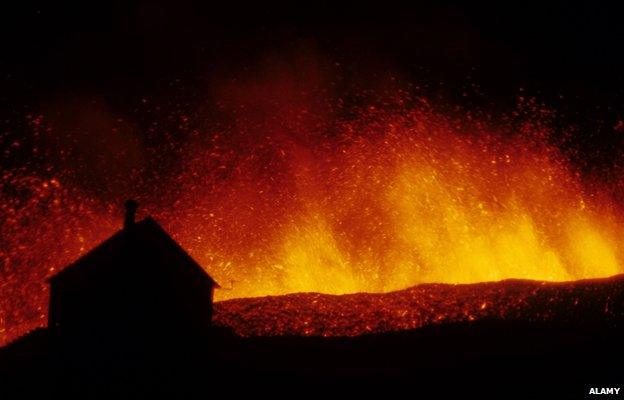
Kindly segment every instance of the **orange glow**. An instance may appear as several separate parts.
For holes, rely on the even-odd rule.
[[[363,292],[389,292],[425,282],[466,283],[516,278],[557,281],[610,276],[621,272],[615,214],[586,194],[580,181],[556,149],[547,145],[540,131],[507,133],[506,139],[493,132],[462,132],[452,126],[449,120],[431,113],[414,112],[406,116],[385,116],[384,125],[348,124],[340,129],[350,133],[335,141],[340,144],[309,149],[289,141],[271,144],[285,159],[277,176],[281,181],[262,180],[246,169],[241,169],[238,179],[251,179],[225,188],[222,201],[206,205],[215,199],[213,195],[193,197],[187,206],[211,209],[214,233],[208,232],[205,226],[189,220],[176,232],[183,243],[193,242],[192,253],[227,287],[233,280],[233,288],[216,293],[218,299],[309,292],[336,294]],[[202,242],[186,236],[190,232],[202,232]],[[198,172],[203,161],[199,159],[189,170]]]
[[[152,214],[224,288],[216,292],[216,300],[304,292],[335,294],[394,291],[425,282],[466,283],[518,278],[557,281],[611,276],[622,272],[622,218],[606,187],[587,185],[557,147],[549,144],[548,130],[541,122],[489,124],[469,116],[452,118],[423,105],[387,111],[370,108],[356,116],[318,124],[303,105],[295,105],[269,122],[239,122],[224,131],[199,131],[179,150],[184,160],[178,174],[160,179],[152,190],[138,195],[142,212]],[[2,212],[2,294],[0,298],[0,344],[29,328],[45,323],[47,296],[43,280],[120,228],[119,206],[124,198],[101,200],[65,183],[63,176],[47,178],[16,171],[4,173]],[[474,300],[478,310],[489,310],[488,302]]]

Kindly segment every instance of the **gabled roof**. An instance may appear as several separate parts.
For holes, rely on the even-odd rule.
[[[132,227],[118,231],[112,236],[88,252],[59,272],[48,279],[48,282],[53,282],[80,269],[85,268],[102,258],[121,251],[131,238],[138,239],[160,252],[166,252],[176,259],[176,267],[183,268],[192,268],[200,277],[210,280],[214,287],[220,287],[215,280],[176,242],[172,239],[156,221],[149,216],[141,221],[134,223]]]

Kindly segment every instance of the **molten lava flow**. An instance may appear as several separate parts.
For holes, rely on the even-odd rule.
[[[588,280],[559,283],[515,280],[470,284],[424,284],[400,291],[380,294],[359,293],[339,296],[314,293],[302,293],[271,297],[236,299],[220,302],[215,305],[215,324],[232,329],[237,335],[245,337],[265,336],[355,336],[413,329],[440,324],[466,323],[481,320],[536,322],[567,324],[571,326],[613,326],[621,324],[624,319],[623,297],[624,275],[606,279]]]
[[[27,165],[8,169],[2,173],[1,248],[0,343],[45,322],[47,296],[43,280],[121,227],[117,204],[130,194],[140,200],[145,211],[153,215],[225,288],[216,293],[217,300],[312,291],[330,294],[395,291],[423,282],[466,283],[518,278],[558,281],[609,276],[622,272],[622,215],[604,186],[588,186],[558,148],[549,143],[548,129],[538,121],[487,123],[469,115],[451,118],[422,105],[387,111],[369,108],[353,117],[315,117],[303,106],[297,105],[268,119],[240,116],[228,128],[195,130],[184,141],[146,151],[147,165],[167,165],[148,178],[137,178],[136,192],[96,195],[93,187],[82,187],[69,170]],[[20,150],[23,144],[10,142],[6,154]],[[143,176],[133,171],[123,179]]]

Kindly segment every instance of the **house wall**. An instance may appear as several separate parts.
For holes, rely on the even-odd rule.
[[[130,258],[131,262],[119,261],[103,266],[83,266],[84,272],[67,275],[51,283],[50,298],[49,326],[60,334],[100,337],[103,341],[113,337],[128,337],[134,335],[159,337],[164,340],[183,334],[189,335],[207,330],[211,326],[213,286],[207,279],[200,279],[191,272],[182,270],[179,266],[172,267],[166,264],[166,260],[157,260],[149,255],[144,255],[140,261],[135,257]]]

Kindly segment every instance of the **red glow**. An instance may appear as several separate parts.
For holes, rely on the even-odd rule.
[[[515,278],[560,281],[609,276],[622,272],[621,211],[603,186],[588,187],[559,150],[549,142],[549,126],[543,123],[543,111],[533,105],[530,118],[502,118],[497,122],[465,112],[459,116],[436,110],[421,99],[408,101],[401,92],[387,104],[343,110],[342,101],[307,101],[312,95],[292,96],[293,88],[286,84],[268,88],[261,85],[225,99],[223,107],[235,121],[225,127],[188,128],[189,116],[175,117],[186,139],[143,151],[143,161],[167,168],[147,178],[133,170],[139,151],[134,143],[131,156],[120,151],[121,139],[115,140],[107,163],[120,158],[126,161],[125,176],[124,190],[107,196],[77,182],[75,170],[27,165],[2,172],[1,246],[0,344],[45,321],[47,300],[44,280],[121,227],[119,206],[125,197],[138,197],[144,211],[154,216],[224,288],[217,293],[217,300],[301,292],[339,294],[363,292],[391,292],[425,282],[469,283]],[[385,313],[417,313],[408,324],[401,316],[392,327],[415,327],[438,317],[427,312],[427,288],[403,292],[412,300]],[[468,294],[472,316],[504,311],[486,306],[497,299],[490,293]],[[39,117],[31,119],[31,129],[43,136],[57,132]],[[360,294],[345,298],[377,309],[377,296]],[[439,290],[440,301],[459,302],[460,293],[446,300]],[[326,303],[330,297],[302,297],[302,304],[317,298]],[[22,144],[15,142],[7,152],[20,152]],[[230,315],[222,314],[222,320],[235,325]],[[238,302],[221,308],[235,312]],[[269,101],[266,92],[277,95],[278,101]],[[513,303],[512,291],[502,297]],[[296,295],[282,301],[298,303]],[[308,334],[300,325],[293,332]],[[466,307],[453,312],[465,313]]]

